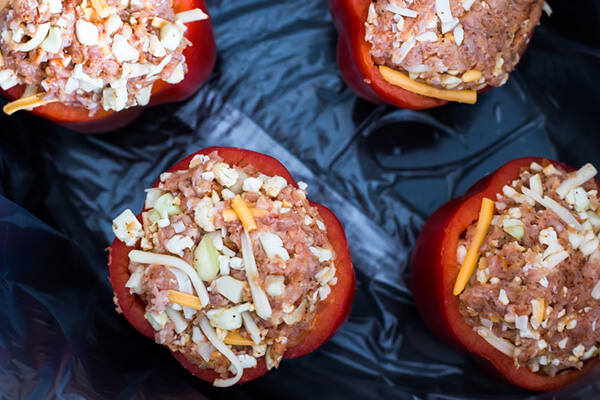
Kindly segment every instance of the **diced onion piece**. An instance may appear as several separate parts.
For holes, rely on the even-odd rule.
[[[244,227],[244,230],[249,231],[253,230],[257,228],[256,222],[250,210],[242,198],[237,194],[231,201],[232,208],[238,216]]]
[[[48,34],[51,24],[49,23],[44,23],[39,25],[35,33],[31,39],[27,42],[16,46],[16,50],[26,52],[30,51],[38,47],[44,40]]]
[[[137,250],[132,250],[129,254],[129,260],[143,264],[157,264],[180,269],[187,274],[190,278],[202,305],[206,305],[210,303],[209,297],[206,289],[193,267],[180,258],[173,256],[148,252]]]
[[[475,104],[477,100],[477,92],[472,90],[454,90],[438,89],[423,83],[414,81],[407,76],[386,66],[379,66],[379,71],[383,78],[389,83],[400,87],[411,92],[434,98],[445,100],[471,104]]]
[[[160,314],[155,314],[150,312],[146,312],[144,316],[145,318],[150,324],[155,331],[159,331],[164,328],[164,326],[168,320],[168,316],[164,311]]]
[[[169,307],[167,307],[165,311],[168,316],[173,322],[175,327],[175,330],[178,334],[186,330],[188,326],[188,322],[183,318],[179,312]]]
[[[176,14],[176,19],[181,21],[183,23],[187,23],[191,22],[204,20],[209,18],[207,14],[202,10],[198,8],[181,12]]]
[[[458,295],[463,291],[473,272],[477,263],[479,256],[479,249],[482,244],[492,220],[494,208],[494,202],[486,197],[482,199],[481,207],[474,237],[459,271],[457,279],[454,287],[453,294]]]
[[[518,219],[511,218],[509,219],[505,219],[502,223],[502,227],[504,231],[518,240],[522,239],[524,235],[525,229],[523,222]]]
[[[118,239],[130,247],[134,246],[143,235],[143,231],[142,226],[130,209],[126,209],[112,221],[112,228],[113,232]]]
[[[216,280],[216,288],[218,292],[230,301],[235,304],[239,303],[242,299],[242,295],[244,286],[245,283],[230,276],[222,276]]]
[[[225,222],[229,222],[239,220],[238,214],[232,209],[224,209],[222,212],[223,218]],[[249,208],[251,215],[255,218],[261,217],[267,214],[267,210],[260,208]]]
[[[229,331],[241,328],[242,324],[242,318],[241,313],[250,309],[250,303],[245,303],[229,308],[217,308],[209,310],[206,314],[213,326]]]
[[[213,280],[219,272],[220,268],[219,256],[218,252],[209,236],[205,235],[195,249],[193,263],[199,277],[204,281],[209,282]]]
[[[113,41],[112,50],[115,57],[119,63],[122,63],[130,61],[137,61],[139,57],[139,53],[136,48],[130,45],[124,35],[118,34],[114,34]]]
[[[143,291],[142,286],[142,279],[144,272],[144,268],[140,266],[131,274],[131,275],[127,282],[126,281],[125,287],[130,288],[130,293],[140,293]]]
[[[283,295],[285,290],[285,285],[284,283],[285,277],[281,275],[268,275],[265,280],[265,285],[266,291],[269,295],[273,297],[277,297]]]
[[[162,219],[167,219],[171,216],[180,214],[182,211],[180,207],[174,203],[174,199],[173,195],[169,193],[165,193],[165,194],[157,198],[154,203],[154,209],[160,213]]]
[[[178,26],[172,23],[168,23],[160,28],[160,41],[164,48],[173,51],[178,47],[183,37],[183,33],[182,29]]]
[[[58,53],[62,46],[62,37],[61,30],[56,27],[51,27],[47,36],[43,42],[42,41],[41,48],[45,51],[51,53]]]
[[[242,254],[247,277],[250,287],[253,300],[257,315],[263,319],[268,319],[272,314],[272,310],[265,292],[257,283],[260,278],[258,272],[250,238],[247,231],[245,229],[241,235]]]
[[[99,44],[99,34],[98,29],[96,25],[82,19],[78,19],[76,23],[76,36],[78,41],[82,44],[88,46],[93,46]]]
[[[507,340],[497,337],[492,331],[488,329],[483,327],[476,328],[476,332],[487,342],[492,346],[509,357],[513,357],[515,346]]]
[[[30,110],[34,108],[42,106],[55,102],[60,101],[57,99],[47,99],[43,100],[38,97],[38,95],[22,98],[6,104],[3,108],[4,114],[10,115],[18,111],[23,110]]]
[[[221,387],[228,387],[236,384],[241,378],[243,374],[243,368],[238,358],[229,347],[228,347],[218,338],[207,317],[205,315],[200,322],[200,328],[206,337],[217,350],[231,362],[235,370],[235,376],[228,379],[216,379],[213,384],[214,386]]]
[[[563,181],[556,191],[560,198],[564,199],[570,191],[580,186],[586,182],[594,177],[597,173],[597,171],[593,165],[588,163],[575,172],[574,176]]]

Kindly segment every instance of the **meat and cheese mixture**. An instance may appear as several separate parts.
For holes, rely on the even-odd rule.
[[[575,172],[568,173],[547,161],[545,165],[532,164],[522,169],[519,179],[504,187],[493,204],[493,212],[489,213],[490,224],[479,251],[480,256],[474,273],[459,298],[461,315],[491,345],[514,359],[516,366],[525,366],[538,374],[551,376],[570,368],[581,368],[585,360],[598,355],[600,344],[600,255],[599,247],[600,212],[597,188],[593,179],[597,171],[590,163]],[[467,250],[477,240],[476,227],[474,223],[467,230],[458,247],[457,256],[459,264],[464,263]]]
[[[159,188],[148,189],[141,225],[129,209],[113,220],[113,229],[118,239],[138,249],[129,252],[131,277],[126,286],[146,303],[146,318],[156,331],[155,340],[173,351],[179,351],[201,368],[210,368],[222,376],[214,385],[227,386],[237,383],[246,368],[254,368],[263,356],[269,369],[278,365],[287,347],[296,346],[313,326],[317,304],[328,297],[332,286],[337,282],[334,253],[327,237],[326,227],[316,208],[310,206],[306,198],[305,183],[296,188],[279,176],[265,176],[251,166],[242,168],[224,163],[215,152],[208,156],[198,155],[193,158],[188,170],[162,174]]]
[[[406,74],[412,79],[440,89],[464,89],[479,90],[486,86],[500,86],[505,83],[527,45],[531,34],[539,20],[544,4],[544,0],[372,0],[366,23],[366,41],[372,45],[371,54],[375,63]]]
[[[208,18],[199,8],[175,14],[171,0],[4,0],[5,4],[0,13],[0,88],[7,90],[16,85],[27,85],[22,100],[14,102],[16,107],[4,107],[8,113],[57,101],[66,105],[86,107],[92,115],[99,109],[119,111],[134,106],[148,104],[154,83],[159,79],[174,84],[183,80],[187,67],[183,51],[189,44],[184,35],[186,28],[184,23]]]

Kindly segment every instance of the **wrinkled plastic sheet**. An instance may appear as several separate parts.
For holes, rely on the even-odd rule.
[[[342,83],[335,60],[336,34],[324,0],[280,1],[208,1],[220,54],[212,79],[189,101],[149,109],[133,124],[115,133],[99,136],[78,135],[23,113],[1,117],[0,150],[0,395],[1,399],[195,399],[207,398],[449,399],[590,399],[600,397],[600,383],[588,378],[558,393],[534,394],[501,383],[483,373],[470,358],[454,350],[433,336],[420,320],[407,285],[410,251],[423,222],[438,206],[461,193],[482,176],[514,158],[529,155],[546,156],[578,166],[587,161],[600,165],[598,122],[600,52],[598,1],[553,2],[554,16],[544,17],[525,56],[506,86],[485,93],[475,106],[453,104],[423,113],[372,105],[358,98]],[[192,377],[161,347],[139,334],[114,309],[106,264],[106,248],[112,240],[111,219],[125,208],[140,210],[145,189],[164,170],[189,153],[210,145],[239,146],[273,155],[286,165],[297,180],[308,181],[310,198],[331,208],[345,225],[359,284],[349,322],[328,342],[305,358],[283,361],[279,369],[241,387],[217,389]]]

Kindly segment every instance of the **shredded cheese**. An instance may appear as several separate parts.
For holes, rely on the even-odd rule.
[[[23,110],[31,110],[34,108],[46,105],[58,101],[58,99],[41,99],[37,94],[32,96],[24,97],[14,101],[7,103],[3,108],[4,114],[10,115],[18,111]]]
[[[236,384],[241,378],[243,374],[243,367],[238,357],[233,353],[231,349],[220,340],[217,335],[206,316],[203,316],[200,325],[201,330],[212,345],[231,362],[232,365],[235,370],[235,376],[228,379],[216,379],[213,384],[214,386],[221,387],[228,387]]]
[[[253,253],[251,241],[249,236],[247,230],[244,230],[241,235],[242,254],[247,277],[251,292],[256,314],[261,318],[266,320],[272,316],[272,310],[265,292],[260,285],[257,284],[260,278],[256,264],[256,261]]]
[[[183,23],[187,23],[204,20],[209,18],[208,15],[198,8],[185,11],[176,14],[176,18]]]
[[[222,213],[224,221],[229,222],[239,220],[238,214],[232,209],[224,209]],[[267,214],[267,210],[260,208],[249,208],[252,217],[261,217]]]
[[[456,90],[438,89],[423,83],[414,81],[404,74],[385,66],[379,66],[379,71],[383,78],[389,83],[400,87],[411,92],[430,97],[445,100],[471,104],[475,104],[477,100],[477,92],[473,90]]]
[[[170,23],[170,22],[166,20],[159,17],[154,17],[152,20],[151,25],[156,28],[161,28],[166,25]]]
[[[253,340],[246,338],[242,336],[238,333],[237,332],[229,331],[226,337],[223,341],[226,344],[230,345],[249,346],[254,346],[255,344]]]
[[[594,177],[597,173],[597,171],[591,163],[587,163],[574,173],[573,176],[563,181],[556,191],[560,198],[564,199],[570,191],[582,185],[586,182]]]
[[[157,264],[180,269],[189,276],[200,300],[201,304],[206,305],[210,303],[208,293],[204,285],[194,268],[180,258],[173,256],[148,252],[137,250],[132,250],[129,254],[129,260],[143,264]]]
[[[199,297],[181,292],[173,290],[169,290],[167,297],[170,302],[194,309],[199,310],[203,309],[202,303]]]
[[[495,335],[492,331],[488,329],[483,327],[479,327],[476,331],[483,339],[495,348],[509,357],[513,357],[515,349],[514,345],[508,341]]]
[[[454,287],[453,294],[458,295],[463,291],[473,272],[477,263],[479,256],[479,249],[482,244],[493,217],[494,206],[494,202],[486,197],[482,199],[481,207],[474,237],[459,271],[457,279]]]
[[[237,215],[241,221],[243,225],[245,230],[249,232],[257,228],[256,222],[250,210],[242,198],[237,194],[231,201],[232,208]]]

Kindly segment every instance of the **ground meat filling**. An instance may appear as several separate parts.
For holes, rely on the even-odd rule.
[[[600,224],[597,189],[593,177],[597,172],[589,163],[573,174],[549,163],[543,166],[533,163],[530,167],[522,169],[519,179],[504,187],[502,195],[498,193],[493,218],[479,252],[480,256],[476,270],[459,299],[461,315],[486,341],[515,360],[515,365],[524,366],[541,375],[553,376],[563,370],[582,367],[584,361],[599,354],[600,326],[596,327],[600,314],[600,256],[598,235]],[[461,264],[474,236],[475,228],[475,223],[466,230],[457,250],[457,261]]]
[[[385,66],[406,74],[413,79],[441,89],[468,89],[479,90],[486,86],[501,86],[506,82],[510,73],[515,67],[527,45],[531,34],[540,17],[544,4],[543,0],[374,0],[371,5],[366,23],[366,41],[372,45],[371,53],[375,64]]]
[[[318,303],[328,297],[332,286],[337,283],[334,252],[328,240],[325,226],[316,208],[309,206],[304,185],[297,189],[280,176],[271,177],[261,174],[252,165],[242,168],[224,163],[216,152],[208,156],[197,156],[191,161],[189,170],[162,174],[159,188],[149,189],[141,225],[128,209],[112,223],[116,236],[130,246],[139,245],[140,250],[131,251],[129,268],[131,276],[126,286],[146,302],[146,318],[156,331],[155,341],[183,354],[199,367],[213,369],[224,378],[237,373],[236,366],[221,345],[233,352],[236,361],[243,369],[256,367],[258,358],[266,357],[267,368],[277,367],[288,346],[297,345],[313,327]],[[172,297],[173,292],[202,297],[192,277],[171,265],[171,261],[154,262],[153,257],[160,253],[186,262],[205,286],[209,303],[196,307]],[[257,228],[251,230],[246,227],[247,219],[235,208],[240,200],[253,216]],[[135,253],[150,257],[144,262],[131,256]],[[257,274],[247,265],[247,261],[255,262]],[[249,238],[249,245],[245,247],[244,237]]]
[[[160,79],[173,84],[183,80],[187,67],[182,52],[189,44],[183,35],[186,28],[183,23],[206,18],[205,14],[197,9],[185,15],[183,21],[180,15],[175,14],[170,0],[36,0],[11,0],[0,12],[0,85],[4,91],[16,85],[27,85],[24,97],[34,96],[40,101],[58,101],[66,105],[86,107],[92,115],[100,108],[117,111],[138,105],[147,105],[155,82]]]

